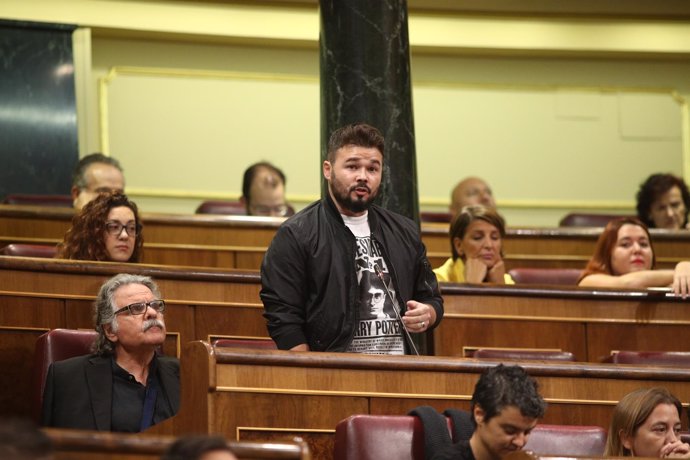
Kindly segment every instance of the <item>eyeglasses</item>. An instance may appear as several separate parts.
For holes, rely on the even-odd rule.
[[[263,216],[271,216],[284,217],[288,214],[289,208],[285,203],[281,205],[274,206],[254,205],[250,205],[250,210],[252,215]]]
[[[149,307],[153,308],[156,312],[161,313],[165,310],[165,301],[160,299],[147,302],[134,303],[126,306],[114,312],[114,316],[128,310],[130,315],[140,315],[144,313],[147,309]]]
[[[127,235],[135,237],[141,230],[141,225],[137,224],[134,222],[128,222],[127,224],[123,224],[117,221],[107,221],[105,225],[107,231],[109,235],[114,236],[118,236],[121,234],[123,227],[126,231]]]

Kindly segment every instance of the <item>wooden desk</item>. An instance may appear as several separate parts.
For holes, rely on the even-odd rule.
[[[46,428],[42,430],[48,435],[52,442],[56,460],[154,460],[158,460],[161,456],[177,438],[172,436],[145,434],[132,434]],[[248,441],[229,441],[228,445],[239,460],[252,459],[279,459],[310,460],[312,456],[305,442],[295,440],[268,443]]]
[[[579,361],[597,362],[613,350],[690,350],[690,336],[687,332],[690,325],[690,302],[656,291],[618,291],[609,289],[571,288],[453,284],[441,285],[445,311],[443,323],[434,333],[435,353],[441,356],[461,356],[465,347],[472,349],[484,347],[549,348],[573,352]]]
[[[341,420],[352,414],[379,414],[402,415],[418,405],[430,405],[440,410],[451,407],[469,409],[469,402],[479,375],[497,362],[454,358],[399,356],[366,356],[349,354],[311,353],[213,348],[201,341],[184,345],[182,356],[182,396],[180,414],[158,426],[158,433],[173,434],[189,432],[219,432],[232,439],[264,439],[279,435],[301,436],[308,441],[316,459],[331,453],[335,425]],[[543,423],[608,426],[612,408],[622,396],[641,387],[658,385],[666,387],[683,401],[690,400],[690,369],[654,368],[598,364],[550,364],[524,361],[524,368],[539,381],[541,393],[549,404]]]
[[[142,213],[145,239],[144,263],[252,269],[258,269],[262,256],[283,219],[245,216],[183,215]],[[583,268],[593,251],[600,228],[508,228],[504,244],[508,269],[515,267],[542,267]],[[53,243],[61,241],[70,225],[73,209],[11,205],[0,205],[0,235],[5,241],[20,238]],[[651,230],[660,267],[669,267],[681,260],[690,260],[690,231]],[[451,255],[447,224],[423,223],[422,238],[426,245],[432,266],[439,266]]]

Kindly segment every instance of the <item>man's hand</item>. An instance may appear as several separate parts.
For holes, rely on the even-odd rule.
[[[435,323],[436,319],[436,312],[432,306],[412,300],[411,300],[406,303],[407,310],[402,318],[406,328],[411,332],[418,333],[426,331],[429,327]]]

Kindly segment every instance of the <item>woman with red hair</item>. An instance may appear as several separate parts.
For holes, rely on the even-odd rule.
[[[142,228],[136,204],[128,199],[124,194],[117,192],[101,194],[83,207],[80,213],[74,216],[71,227],[65,235],[64,240],[58,247],[57,258],[100,261],[127,262],[139,262],[141,256],[143,241]]]
[[[650,235],[646,226],[636,218],[625,217],[612,220],[607,225],[597,241],[594,254],[584,271],[579,281],[579,286],[625,288],[672,287],[676,295],[680,295],[684,298],[690,294],[690,262],[679,262],[673,270],[663,269],[655,269],[656,263]]]

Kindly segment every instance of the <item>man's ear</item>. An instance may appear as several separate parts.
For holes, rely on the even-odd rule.
[[[112,325],[110,324],[106,324],[101,326],[103,329],[106,338],[112,342],[117,342],[118,338],[116,334],[112,331]]]
[[[480,426],[484,421],[485,415],[485,411],[477,404],[476,403],[473,409],[473,414],[472,414],[477,425],[478,426]]]
[[[79,187],[75,186],[72,186],[71,189],[71,198],[74,200],[72,201],[76,200],[80,193],[80,191]]]
[[[324,178],[329,181],[331,180],[332,165],[331,164],[328,160],[324,160],[322,168]]]

